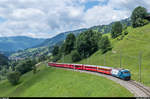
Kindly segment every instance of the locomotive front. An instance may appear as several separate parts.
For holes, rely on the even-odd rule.
[[[129,70],[125,69],[120,71],[122,72],[121,73],[120,78],[124,79],[125,80],[130,80],[131,78],[131,74]]]
[[[114,76],[120,78],[120,79],[129,80],[131,79],[131,74],[129,70],[125,69],[112,69],[111,73],[113,77]]]

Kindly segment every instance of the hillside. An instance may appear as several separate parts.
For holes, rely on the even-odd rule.
[[[115,23],[113,22],[107,25],[102,25],[94,26],[88,29],[98,30],[96,31],[103,33],[101,34],[111,33],[112,25]],[[131,24],[131,22],[130,18],[128,18],[126,19],[120,20],[120,21],[123,26],[124,27],[132,25]]]
[[[9,56],[9,59],[14,60],[18,59],[16,60],[20,59],[18,60],[28,58],[33,58],[44,55],[45,56],[51,55],[52,48],[50,47],[40,47],[38,48],[30,48],[25,50],[19,51],[15,53],[11,54],[11,56]]]
[[[43,42],[44,40],[45,39],[40,39],[27,37],[23,36],[17,36],[15,37],[0,37],[0,51],[2,51],[7,52],[5,51],[9,52],[13,52],[18,50],[22,50],[28,48],[38,45],[38,44]]]
[[[13,86],[7,81],[0,82],[0,97],[109,97],[128,97],[133,96],[132,94],[120,85],[114,82],[103,77],[98,76],[84,73],[70,71],[58,68],[47,67],[45,66],[47,65],[43,64],[37,69],[41,70],[35,74],[31,73],[33,72],[26,73],[28,74],[23,75],[20,81],[20,84],[16,86]]]
[[[127,30],[130,33],[124,37],[123,40],[111,39],[112,44],[113,48],[112,51],[107,52],[106,54],[102,55],[100,50],[98,51],[88,58],[83,60],[77,63],[85,64],[102,65],[109,66],[117,68],[120,68],[120,54],[122,59],[121,64],[122,64],[121,67],[127,69],[128,69],[131,71],[132,79],[138,81],[139,81],[139,60],[140,58],[139,53],[143,52],[142,53],[142,57],[141,70],[141,79],[142,83],[148,86],[150,86],[150,78],[149,80],[150,74],[150,66],[149,68],[150,63],[149,58],[150,60],[150,43],[149,45],[150,39],[150,24],[137,28],[128,27]],[[72,62],[71,59],[70,55],[66,55],[64,59],[63,58],[58,62]],[[109,36],[110,38],[110,34],[106,34]],[[121,55],[120,53],[121,51]]]
[[[80,34],[82,32],[88,30],[85,28],[81,29],[72,31],[68,31],[68,32],[61,33],[51,38],[47,39],[42,43],[34,47],[38,47],[49,46],[53,46],[63,41],[69,33],[72,33],[76,35]]]
[[[10,58],[16,59],[14,58],[18,57],[16,58],[24,58],[29,57],[27,56],[34,57],[40,55],[46,55],[41,53],[45,52],[44,53],[48,54],[49,52],[48,53],[47,49],[50,48],[50,52],[52,51],[54,45],[61,45],[66,38],[66,36],[70,33],[72,33],[77,36],[79,34],[82,32],[83,32],[89,29],[95,30],[101,32],[103,34],[109,33],[111,32],[111,28],[114,23],[114,22],[111,23],[107,25],[104,25],[94,26],[90,28],[85,28],[72,31],[68,31],[68,32],[61,33],[51,38],[45,40],[41,43],[40,43],[37,45],[31,48],[21,51],[14,53],[11,55],[10,54]],[[120,21],[123,25],[124,26],[130,26],[131,24],[130,19],[128,18]],[[45,48],[46,50],[44,50]],[[41,52],[42,50],[43,52]]]

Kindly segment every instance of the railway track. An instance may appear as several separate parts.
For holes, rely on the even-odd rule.
[[[149,89],[142,85],[138,83],[133,80],[130,80],[129,83],[137,87],[143,91],[149,98],[150,96],[150,89]]]
[[[148,87],[146,87],[142,84],[132,80],[128,81],[125,81],[121,79],[108,75],[99,73],[97,72],[85,71],[81,70],[77,70],[65,68],[59,68],[62,69],[71,70],[76,72],[87,73],[96,75],[104,77],[113,81],[114,81],[127,89],[132,93],[133,93],[135,97],[150,97],[150,88]],[[56,66],[55,68],[57,68]]]

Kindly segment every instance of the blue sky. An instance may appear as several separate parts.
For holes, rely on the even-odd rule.
[[[2,23],[8,20],[5,19],[0,17],[0,23]]]
[[[100,2],[98,1],[88,1],[90,2],[86,2],[85,5],[85,11],[91,8],[100,4]],[[103,5],[103,4],[102,3],[102,5]]]
[[[88,11],[86,10],[93,8],[94,6],[98,6],[99,5],[103,6],[107,4],[109,0],[103,0],[105,1],[101,0],[103,1],[95,0],[90,0],[84,3],[85,8],[84,11]]]
[[[9,36],[27,36],[37,38],[49,38],[54,36],[62,32],[74,30],[82,28],[88,28],[92,26],[106,24],[108,24],[114,21],[119,21],[119,20],[127,18],[131,16],[131,13],[135,7],[139,6],[143,6],[144,7],[149,11],[150,11],[150,0],[0,0],[0,37]]]

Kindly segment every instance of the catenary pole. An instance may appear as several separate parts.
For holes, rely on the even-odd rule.
[[[104,54],[104,65],[106,65],[106,54]]]
[[[122,54],[120,50],[120,69],[122,66]]]
[[[139,80],[141,83],[141,70],[142,58],[142,52],[140,52],[139,55]]]

